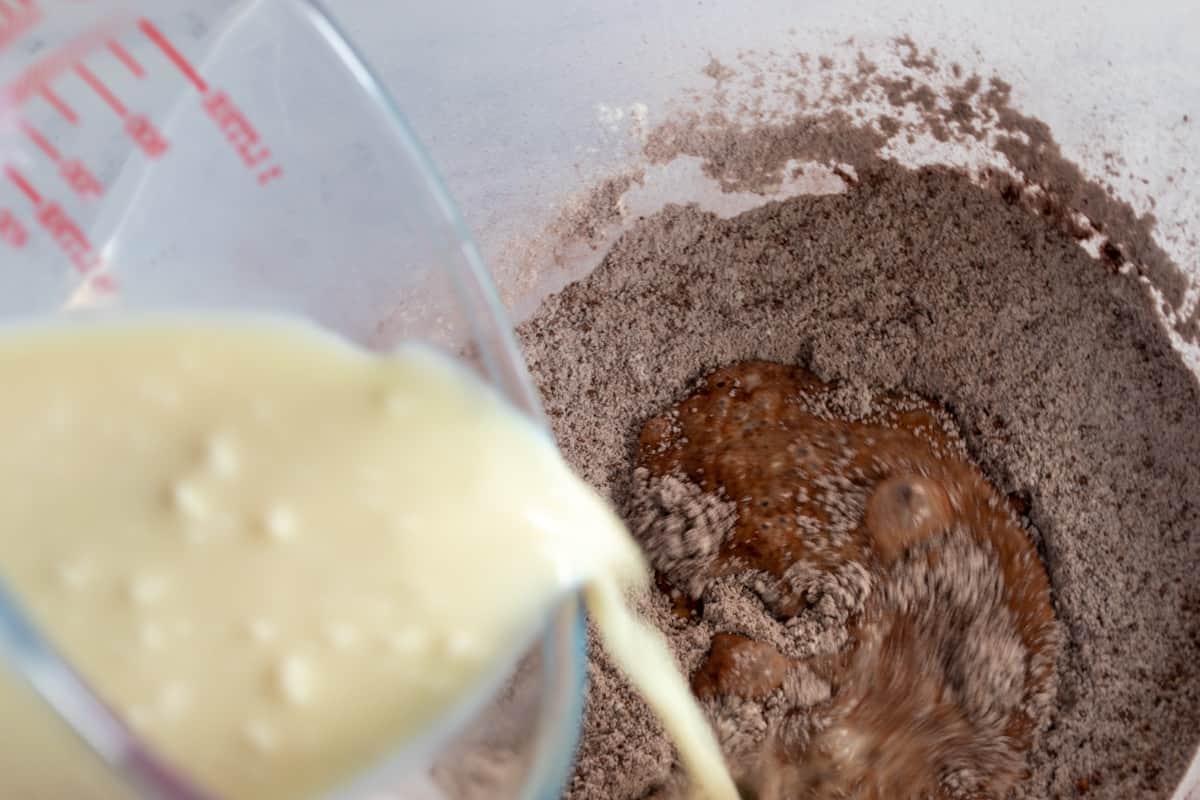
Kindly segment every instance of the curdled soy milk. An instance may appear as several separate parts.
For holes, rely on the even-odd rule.
[[[712,735],[659,636],[628,613],[622,594],[645,582],[646,569],[635,545],[605,503],[571,473],[547,436],[466,371],[429,351],[410,346],[390,356],[371,355],[302,325],[270,319],[174,318],[11,330],[0,343],[0,571],[37,623],[106,699],[170,761],[224,798],[292,798],[329,790],[436,719],[524,635],[556,597],[580,585],[611,651],[659,711],[698,787],[711,798],[736,798]],[[0,774],[0,797],[36,783],[55,797],[54,774],[28,760],[43,775]],[[0,715],[10,733],[23,729],[12,684],[0,684]]]

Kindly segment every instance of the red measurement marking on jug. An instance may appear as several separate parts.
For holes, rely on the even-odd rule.
[[[75,193],[86,198],[94,198],[103,194],[104,188],[100,182],[91,172],[86,165],[77,160],[66,160],[60,163],[60,174]]]
[[[142,115],[132,115],[126,118],[126,131],[132,139],[144,153],[152,158],[158,158],[168,150],[168,143],[164,136],[150,119]]]
[[[65,119],[72,124],[78,124],[79,118],[75,111],[49,86],[41,86],[38,91],[39,95]]]
[[[85,198],[99,197],[103,192],[103,185],[80,160],[64,158],[55,146],[36,128],[26,121],[20,121],[20,127],[22,131],[46,157],[57,165],[59,173],[74,192]]]
[[[101,261],[88,237],[67,211],[55,201],[45,199],[33,184],[14,166],[8,165],[3,169],[7,178],[34,206],[35,218],[39,225],[50,237],[80,274],[87,275],[101,268]]]
[[[73,65],[74,72],[120,117],[125,117],[128,112],[126,107],[106,85],[82,62],[77,61]]]
[[[252,169],[260,165],[270,157],[270,150],[262,145],[259,134],[229,96],[221,90],[213,90],[203,99],[203,106],[209,117],[214,121],[246,166]]]
[[[125,105],[107,85],[88,67],[81,61],[76,61],[72,66],[73,70],[100,98],[119,117],[125,122],[125,131],[141,151],[151,158],[158,158],[168,150],[168,141],[149,118],[141,114],[131,113]]]
[[[16,249],[22,249],[27,245],[29,237],[27,229],[13,213],[6,209],[0,209],[0,242]]]
[[[138,27],[147,37],[198,91],[202,94],[208,91],[208,84],[191,65],[189,61],[182,55],[159,29],[150,20],[143,18],[138,21]]]
[[[11,44],[26,33],[41,20],[41,14],[33,0],[0,0],[0,50]]]
[[[110,39],[105,43],[108,49],[129,71],[135,77],[140,79],[145,77],[145,71],[141,64],[119,42],[114,39]]]
[[[52,51],[46,57],[35,60],[10,82],[0,87],[0,105],[22,106],[34,95],[40,95],[72,123],[79,121],[74,112],[50,87],[50,83],[72,67],[76,61],[95,49],[104,39],[99,31],[89,31]]]
[[[245,113],[227,92],[210,86],[178,48],[150,20],[143,18],[138,21],[138,28],[163,54],[201,95],[203,109],[247,169],[255,174],[260,185],[265,185],[282,176],[284,171],[279,164],[269,164],[272,154],[262,137]]]
[[[10,165],[5,167],[5,173],[8,178],[29,200],[35,207],[40,205],[42,201],[41,195],[23,175],[15,168]]]
[[[78,272],[85,275],[94,271],[100,267],[100,260],[87,236],[73,219],[60,205],[51,201],[42,204],[37,213],[37,220],[43,229],[61,249]]]
[[[57,163],[61,160],[61,155],[57,149],[44,135],[28,122],[22,121],[18,124],[22,131],[37,147],[45,155],[51,160]]]

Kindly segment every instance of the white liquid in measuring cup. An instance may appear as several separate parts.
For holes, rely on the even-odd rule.
[[[429,724],[479,681],[555,598],[581,584],[605,640],[672,732],[702,797],[736,798],[711,732],[658,634],[634,619],[624,605],[623,593],[644,583],[647,571],[637,547],[605,503],[571,473],[547,436],[461,368],[421,348],[375,357],[298,324],[231,318],[146,320],[30,329],[0,335],[0,570],[55,645],[160,753],[221,798],[303,797],[334,787]],[[44,785],[46,796],[58,796],[49,771],[43,775],[0,775],[0,797],[17,786]],[[22,730],[11,685],[0,684],[0,713],[9,731]]]

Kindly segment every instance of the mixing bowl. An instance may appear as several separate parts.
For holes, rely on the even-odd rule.
[[[355,51],[319,6],[303,0],[73,3],[62,0],[0,2],[0,294],[0,321],[11,322],[62,315],[109,315],[140,311],[256,311],[297,315],[373,350],[388,350],[402,340],[421,339],[472,365],[519,409],[540,420],[540,408],[481,260],[451,199],[403,118]],[[491,683],[417,742],[396,743],[396,754],[383,764],[363,764],[364,773],[336,796],[357,797],[384,788],[412,798],[431,790],[429,766],[449,780],[470,763],[474,750],[504,745],[514,766],[483,787],[497,796],[551,797],[562,784],[577,737],[583,681],[582,617],[574,599],[548,612],[539,640],[498,667]],[[34,748],[4,747],[0,776],[43,776],[37,785],[3,786],[6,796],[122,797],[131,786],[146,797],[204,797],[204,791],[155,757],[57,655],[12,597],[0,595],[0,667],[20,690],[8,703],[46,703],[43,730],[14,732]],[[487,699],[508,681],[502,697]]]
[[[707,106],[735,118],[757,98],[737,91],[755,80],[754,66],[774,58],[780,75],[817,72],[819,55],[860,49],[881,66],[895,54],[896,39],[907,38],[944,65],[959,64],[964,74],[996,75],[1011,85],[1014,106],[1047,124],[1065,157],[1130,205],[1135,214],[1155,217],[1155,240],[1185,273],[1193,304],[1200,286],[1200,198],[1193,164],[1200,148],[1200,5],[1176,0],[1065,2],[958,0],[825,1],[740,0],[610,0],[600,3],[530,0],[518,4],[404,3],[383,11],[369,0],[332,0],[331,9],[372,61],[429,146],[518,320],[547,295],[595,267],[615,237],[665,202],[692,202],[726,215],[786,195],[758,196],[720,192],[695,159],[680,158],[668,165],[648,163],[642,150],[659,124],[723,92],[725,103]],[[1176,797],[1200,797],[1200,761],[1194,762]],[[959,152],[934,141],[931,163],[958,160]],[[1195,346],[1176,340],[1194,371],[1200,364]],[[716,62],[745,78],[740,85],[713,66]],[[773,70],[766,69],[756,77],[770,90]]]

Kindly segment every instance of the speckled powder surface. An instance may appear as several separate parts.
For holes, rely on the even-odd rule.
[[[705,371],[745,358],[803,363],[824,379],[843,381],[849,398],[858,389],[904,388],[945,404],[954,415],[973,457],[1002,491],[1028,497],[1065,635],[1054,723],[1031,755],[1032,772],[1017,797],[1167,797],[1186,766],[1200,729],[1200,454],[1200,393],[1153,316],[1143,289],[1133,279],[1101,268],[1061,229],[948,169],[909,170],[880,162],[858,166],[858,179],[845,194],[799,197],[724,220],[689,207],[671,206],[627,232],[592,275],[549,299],[518,332],[564,452],[586,479],[624,505],[632,478],[633,437],[643,421],[672,403]],[[667,780],[674,756],[643,703],[594,647],[583,746],[567,795],[577,800],[648,797]],[[666,598],[654,592],[640,602],[648,617],[667,630],[684,669],[696,667],[712,631],[674,621]]]

